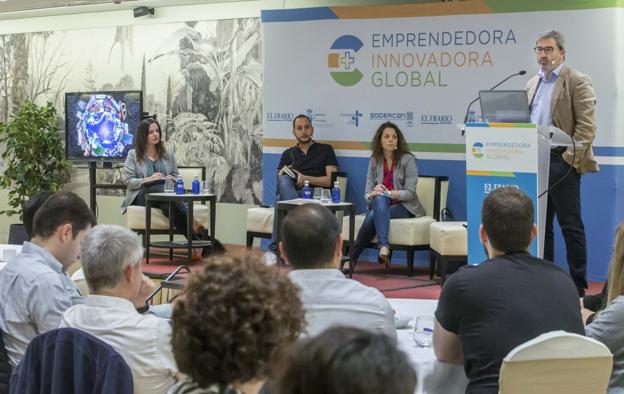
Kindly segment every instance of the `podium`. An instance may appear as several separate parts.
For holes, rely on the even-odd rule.
[[[538,126],[534,124],[488,123],[467,123],[465,127],[466,135],[466,175],[468,243],[468,264],[479,264],[487,259],[484,248],[479,239],[479,228],[481,224],[481,214],[482,202],[488,193],[499,187],[512,186],[522,190],[532,199],[535,213],[534,220],[538,228],[538,234],[531,244],[530,251],[532,255],[543,257],[547,199],[547,192],[549,177],[550,151],[551,146],[569,146],[573,144],[568,134],[553,126]]]

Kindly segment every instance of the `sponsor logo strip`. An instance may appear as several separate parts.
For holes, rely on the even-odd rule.
[[[427,143],[410,143],[408,144],[410,151],[415,152],[446,153],[465,153],[465,144],[449,144]],[[319,142],[330,144],[334,147],[335,150],[341,149],[344,150],[370,150],[370,142],[364,141],[347,141],[325,140],[316,140]],[[281,147],[286,148],[294,145],[294,139],[265,138],[263,141],[263,145],[265,148],[270,147]]]
[[[338,19],[338,18],[330,7],[310,7],[312,8],[289,9],[267,10],[261,10],[261,20],[263,23],[270,22],[284,22],[316,20]]]
[[[499,128],[535,128],[535,124],[525,123],[488,123],[488,127]]]
[[[472,176],[487,176],[508,177],[515,177],[515,174],[512,172],[489,171],[470,170],[466,170],[466,174]]]
[[[286,22],[337,19],[367,19],[416,17],[483,14],[537,11],[554,11],[594,9],[605,8],[623,8],[621,0],[587,0],[581,1],[559,0],[551,0],[547,1],[539,0],[507,1],[493,0],[474,0],[470,1],[392,5],[313,7],[309,8],[265,10],[261,10],[261,19],[263,23],[274,22]]]
[[[340,19],[364,19],[387,18],[395,18],[421,16],[440,16],[453,15],[493,13],[492,9],[484,0],[479,1],[459,2],[450,4],[442,3],[409,4],[399,5],[375,6],[337,6],[331,7],[334,14]]]

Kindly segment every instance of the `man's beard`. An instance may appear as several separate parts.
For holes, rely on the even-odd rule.
[[[300,143],[305,144],[310,142],[312,141],[312,137],[310,135],[309,137],[301,138],[296,138],[299,144]]]

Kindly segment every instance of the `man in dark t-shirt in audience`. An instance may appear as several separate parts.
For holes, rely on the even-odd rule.
[[[469,382],[465,393],[498,393],[499,371],[504,357],[517,346],[546,332],[560,330],[585,335],[579,308],[578,294],[574,283],[568,274],[554,264],[529,255],[529,247],[537,232],[532,201],[521,191],[512,187],[504,187],[492,191],[484,200],[482,210],[482,225],[479,230],[480,239],[484,246],[490,259],[477,266],[465,267],[449,277],[442,290],[435,315],[436,321],[433,339],[434,351],[439,361],[454,363],[463,363]]]

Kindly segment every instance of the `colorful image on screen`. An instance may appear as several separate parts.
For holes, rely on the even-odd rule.
[[[142,115],[142,96],[140,91],[122,91],[116,92],[66,93],[66,140],[67,158],[72,159],[82,160],[97,159],[124,159],[128,151],[133,145],[133,136]]]

